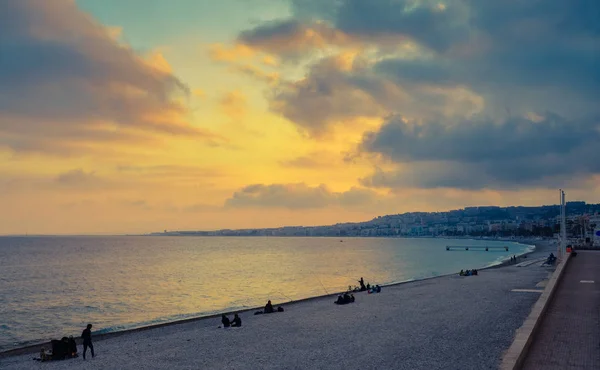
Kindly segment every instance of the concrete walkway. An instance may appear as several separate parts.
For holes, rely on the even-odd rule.
[[[600,251],[579,251],[577,256],[571,259],[565,270],[563,278],[559,285],[552,301],[531,346],[523,366],[523,370],[540,369],[548,370],[583,369],[600,369]]]

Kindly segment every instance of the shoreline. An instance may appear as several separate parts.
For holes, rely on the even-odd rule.
[[[226,307],[225,311],[207,315],[196,316],[183,319],[174,320],[121,330],[95,334],[93,336],[95,341],[100,341],[121,336],[160,328],[187,324],[189,323],[206,321],[211,319],[218,318],[223,314],[229,315],[255,312],[262,309],[263,305],[239,310],[230,310]],[[0,352],[0,359],[1,359],[39,352],[43,346],[48,348],[50,341],[44,341],[37,343],[23,346]],[[533,247],[533,249],[520,254],[516,257],[522,257],[539,251],[540,247],[547,246],[550,239],[531,240],[523,239],[493,239],[496,241],[503,241],[521,244],[528,247]],[[391,287],[413,283],[445,278],[459,274],[457,272],[452,273],[388,283],[379,285],[383,287]],[[327,298],[334,298],[341,293],[339,291],[334,293],[314,296],[273,304],[276,305],[292,305],[319,300]],[[480,268],[474,267],[479,271],[511,266],[510,259],[505,259],[497,263]],[[77,337],[75,339],[78,345],[82,344],[81,338]],[[455,239],[480,240],[469,238],[451,238]]]

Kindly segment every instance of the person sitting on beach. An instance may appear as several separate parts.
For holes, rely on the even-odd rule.
[[[471,276],[471,270],[467,270],[465,275],[467,276]]]
[[[274,309],[272,305],[271,300],[268,300],[267,304],[265,305],[264,312],[265,314],[269,313],[273,313],[274,311]]]
[[[233,324],[232,322],[231,327],[240,327],[242,326],[242,322],[240,316],[239,318],[238,314],[236,314],[234,315]]]
[[[224,314],[223,313],[221,322],[222,322],[224,328],[227,328],[231,326],[231,323],[229,318]]]
[[[71,358],[76,357],[77,357],[77,346],[73,336],[70,336],[68,340],[69,354]]]
[[[336,301],[333,303],[340,304],[344,304],[344,300],[342,295],[338,295],[338,297]]]
[[[459,271],[459,276],[464,276],[465,274],[464,270],[462,268],[460,272]]]
[[[476,269],[473,269],[472,271],[472,275],[477,275],[478,273]]]
[[[44,347],[42,347],[40,354],[40,361],[44,362],[50,359],[50,357],[46,352],[46,348]]]
[[[348,293],[344,293],[343,298],[343,302],[346,303],[351,303],[351,298],[349,294]]]
[[[379,293],[381,292],[381,287],[378,285],[376,285],[376,292]]]

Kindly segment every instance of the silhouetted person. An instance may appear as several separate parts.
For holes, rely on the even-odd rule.
[[[228,317],[224,314],[223,313],[221,322],[222,322],[224,328],[230,327],[231,325],[231,323]]]
[[[241,318],[237,315],[239,314],[235,314],[234,316],[233,323],[230,325],[233,327],[241,327],[242,323]]]
[[[363,291],[367,290],[367,288],[365,286],[363,277],[362,276],[358,282],[360,283],[360,290]]]
[[[265,306],[264,311],[264,313],[273,313],[274,311],[274,309],[270,300],[269,300]]]
[[[74,336],[70,336],[68,340],[69,354],[70,357],[75,357],[77,354],[77,348],[76,343],[73,337]]]
[[[84,361],[86,359],[86,355],[87,349],[89,346],[92,356],[93,359],[95,355],[94,352],[94,348],[92,343],[91,332],[92,324],[88,324],[86,328],[87,329],[84,329],[81,336],[83,339],[83,357]]]

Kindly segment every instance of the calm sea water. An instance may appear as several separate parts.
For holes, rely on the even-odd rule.
[[[2,237],[0,241],[0,351],[67,335],[78,335],[89,321],[98,332],[116,331],[161,322],[262,305],[269,299],[276,303],[345,290],[363,276],[366,282],[382,284],[441,275],[469,268],[479,268],[497,263],[511,255],[525,252],[530,246],[513,243],[489,241],[428,239],[366,238],[310,238],[163,237]],[[445,251],[447,245],[510,245],[509,251]]]

